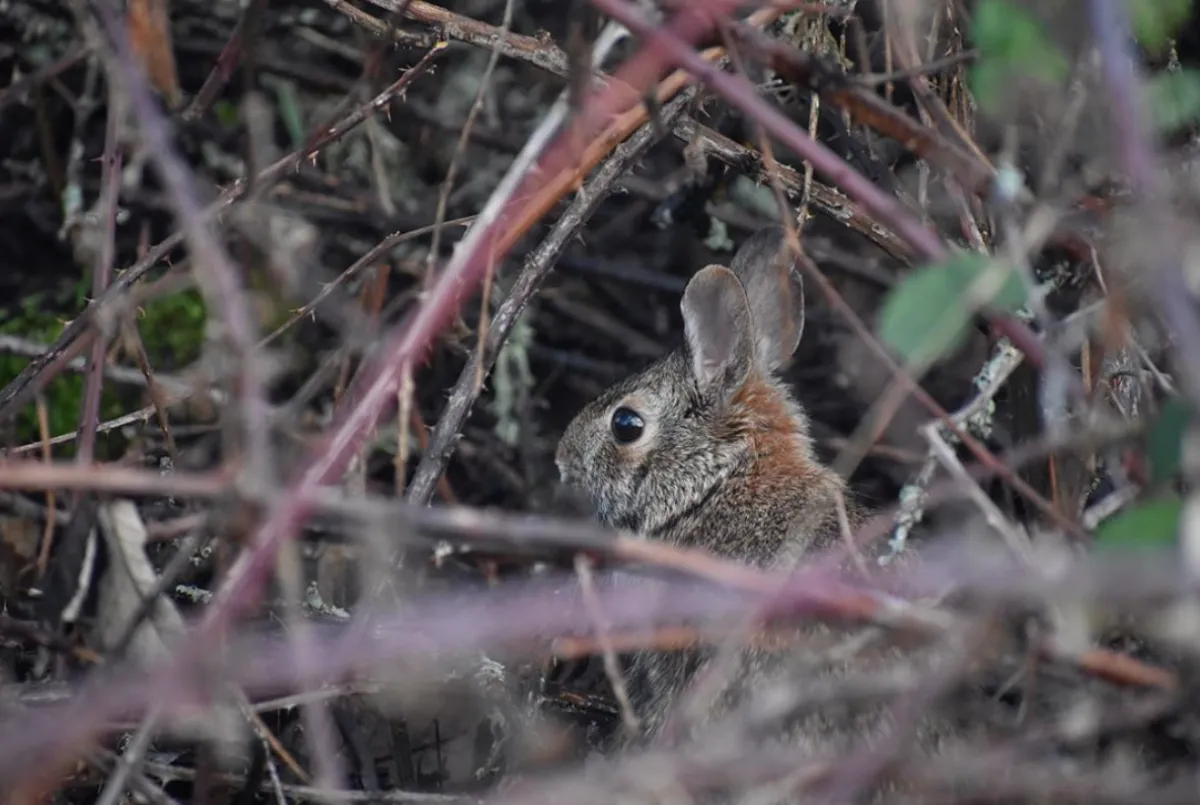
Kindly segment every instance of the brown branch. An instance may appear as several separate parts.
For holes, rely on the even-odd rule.
[[[422,0],[368,0],[375,6],[391,11],[401,11],[405,17],[437,27],[443,36],[469,44],[497,52],[501,55],[527,62],[560,76],[568,76],[570,62],[565,52],[546,39],[518,34],[475,20]],[[337,0],[325,0],[334,8],[343,13],[348,13],[345,5]],[[361,21],[356,15],[355,22]]]

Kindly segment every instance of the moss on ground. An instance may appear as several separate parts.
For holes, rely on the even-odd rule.
[[[152,366],[158,371],[176,371],[197,359],[203,346],[206,312],[202,297],[193,289],[149,302],[137,312],[137,325]],[[0,334],[11,335],[49,345],[59,337],[69,320],[67,310],[80,310],[86,303],[86,286],[81,282],[56,293],[35,293],[18,300],[15,308],[0,317]],[[84,392],[84,379],[81,373],[66,370],[43,389],[50,434],[54,436],[71,432],[78,427]],[[132,386],[106,381],[103,388],[100,415],[102,421],[120,416],[145,404],[143,391]],[[15,421],[4,427],[5,441],[11,444],[24,444],[40,439],[37,408],[31,404],[21,411]],[[26,356],[0,354],[0,388],[11,381],[30,363]],[[124,439],[115,432],[100,437],[97,444],[97,458],[110,458],[124,448]],[[68,443],[55,448],[57,455],[74,455],[74,443]]]

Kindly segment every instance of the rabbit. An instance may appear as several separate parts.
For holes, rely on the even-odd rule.
[[[803,285],[781,227],[767,226],[746,239],[729,266],[708,265],[691,278],[682,297],[684,345],[616,385],[585,406],[567,426],[555,452],[562,485],[587,497],[599,522],[676,545],[696,547],[761,568],[788,568],[805,555],[841,538],[839,503],[852,524],[862,516],[843,479],[817,459],[803,407],[777,377],[801,341],[805,316]],[[628,675],[633,706],[648,741],[662,740],[666,715],[712,651],[695,649],[681,652],[646,651],[635,654]],[[722,692],[695,730],[719,724],[719,741],[734,751],[753,738],[754,727],[735,728],[729,714],[733,705],[765,690],[794,690],[795,654],[743,649],[730,689]],[[888,721],[877,707],[864,714],[808,714],[784,735],[789,745],[811,753],[844,751],[856,738],[877,734]],[[807,680],[844,676],[852,664],[889,668],[904,657],[886,650],[873,660],[863,654],[831,661],[831,668],[803,670]],[[839,638],[839,630],[806,625],[806,646]],[[936,745],[952,728],[924,725],[921,745]],[[632,738],[614,748],[630,748],[638,743]]]
[[[616,385],[584,407],[567,426],[554,456],[562,483],[587,495],[600,522],[674,544],[702,547],[721,555],[768,567],[786,550],[823,543],[838,535],[837,501],[847,493],[842,478],[817,460],[802,407],[776,377],[798,346],[804,325],[803,285],[786,252],[782,228],[767,226],[745,242],[728,268],[712,264],[694,275],[685,289],[682,305],[686,344],[648,368]]]

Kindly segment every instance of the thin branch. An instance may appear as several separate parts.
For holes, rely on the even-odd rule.
[[[102,231],[93,269],[92,286],[92,298],[98,298],[105,292],[110,282],[115,258],[115,233],[121,169],[120,132],[125,113],[124,97],[119,89],[115,89],[110,75],[104,151],[102,158],[101,193],[98,205]],[[79,433],[78,462],[89,465],[93,458],[104,376],[106,338],[96,338],[87,365]]]
[[[505,29],[483,23],[433,4],[419,0],[368,0],[374,5],[392,12],[401,11],[408,18],[436,26],[444,36],[496,52],[504,56],[528,62],[559,76],[567,76],[569,69],[568,57],[561,49],[536,37],[515,34]],[[338,0],[325,0],[343,13],[349,13]]]
[[[0,461],[0,488],[36,491],[48,489],[73,489],[184,497],[211,497],[229,492],[232,476],[226,471],[219,471],[208,475],[177,473],[167,476],[112,464],[90,464],[86,465],[23,460],[19,461]]]
[[[623,723],[629,736],[634,737],[640,733],[640,723],[633,710],[627,687],[610,636],[610,629],[601,604],[596,594],[590,560],[582,554],[577,554],[575,558],[575,568],[580,584],[583,601],[595,626],[604,668],[617,700]]]
[[[814,181],[809,186],[811,204],[832,218],[868,238],[892,256],[907,263],[912,262],[913,252],[911,246],[899,238],[890,230],[869,217],[858,204],[827,185]],[[768,172],[762,154],[702,125],[689,116],[683,116],[673,128],[673,134],[686,144],[699,139],[706,154],[714,156],[729,166],[753,175],[757,181],[768,181]],[[790,197],[802,198],[806,185],[804,176],[789,166],[776,163],[779,182]]]

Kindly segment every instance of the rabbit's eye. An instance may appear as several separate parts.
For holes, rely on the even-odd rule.
[[[645,424],[641,416],[629,408],[621,407],[613,412],[611,420],[611,430],[616,443],[624,445],[636,441],[643,433]]]

